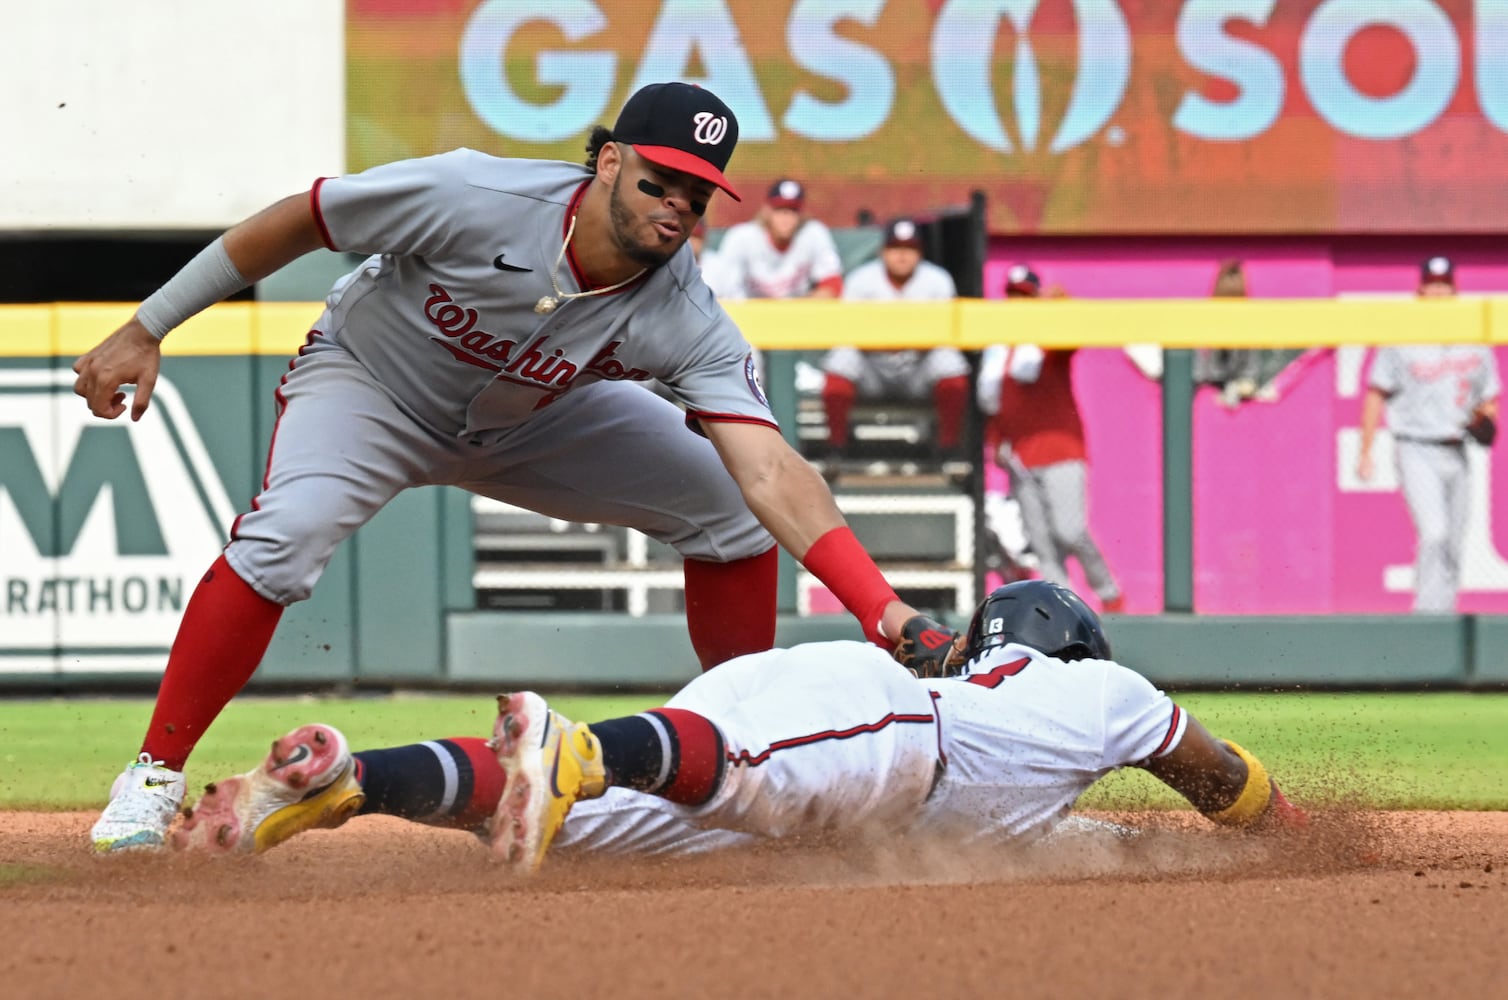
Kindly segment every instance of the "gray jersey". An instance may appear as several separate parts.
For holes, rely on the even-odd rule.
[[[961,352],[951,347],[940,347],[925,351],[913,349],[879,351],[840,347],[831,350],[822,361],[823,370],[855,382],[864,398],[893,395],[903,398],[925,399],[939,380],[968,375],[969,365]],[[874,260],[855,268],[845,279],[843,297],[845,301],[942,301],[956,297],[955,283],[948,271],[923,259],[905,284],[898,288],[890,280],[881,260]]]
[[[329,248],[375,255],[333,287],[320,328],[355,356],[415,416],[443,433],[484,440],[521,423],[571,389],[602,380],[662,381],[694,417],[775,423],[757,379],[749,345],[703,283],[689,247],[619,291],[562,302],[552,314],[538,315],[533,307],[541,297],[556,294],[551,279],[571,219],[591,177],[586,168],[562,162],[504,159],[462,149],[432,157],[403,161],[316,183],[312,197],[316,216]],[[569,250],[556,277],[566,293],[586,290]]]
[[[950,273],[940,266],[924,260],[919,262],[915,271],[903,285],[898,287],[891,281],[881,260],[873,260],[856,268],[845,277],[843,299],[858,301],[936,301],[953,299],[956,295],[956,286]]]
[[[1483,345],[1455,344],[1388,346],[1376,351],[1368,385],[1387,394],[1387,426],[1397,438],[1431,441],[1459,441],[1463,435],[1463,429],[1477,406],[1500,395],[1501,388],[1493,349]]]

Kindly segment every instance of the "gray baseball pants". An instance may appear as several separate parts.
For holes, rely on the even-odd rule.
[[[1400,438],[1395,441],[1400,484],[1417,533],[1415,597],[1414,611],[1424,613],[1455,613],[1464,538],[1467,525],[1470,497],[1469,457],[1464,444],[1427,442]]]
[[[775,542],[751,512],[710,442],[686,428],[682,410],[639,385],[605,380],[566,393],[523,424],[476,443],[437,430],[416,419],[343,347],[318,337],[297,360],[277,393],[281,411],[274,431],[263,489],[236,523],[224,555],[236,573],[263,597],[284,605],[307,598],[338,546],[404,488],[448,484],[560,519],[629,526],[675,548],[684,557],[722,563],[755,556],[771,548]]]
[[[1120,597],[1120,590],[1101,552],[1089,531],[1087,508],[1087,464],[1079,459],[1028,469],[1012,458],[1006,463],[1012,494],[1020,505],[1024,531],[1030,548],[1040,559],[1040,571],[1045,580],[1070,587],[1065,564],[1066,558],[1071,555],[1077,559],[1089,585],[1103,602]]]

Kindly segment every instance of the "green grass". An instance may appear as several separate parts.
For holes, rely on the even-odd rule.
[[[1347,803],[1389,809],[1508,809],[1508,695],[1459,693],[1379,694],[1332,693],[1320,694],[1287,693],[1281,694],[1188,694],[1175,699],[1217,736],[1232,739],[1259,757],[1287,793],[1309,802]],[[1182,800],[1144,773],[1129,768],[1099,783],[1084,797],[1083,805],[1119,808],[1179,805]]]
[[[0,890],[20,885],[48,881],[60,877],[59,873],[52,869],[40,866],[0,862]]]
[[[73,698],[50,700],[8,700],[0,704],[0,809],[74,809],[102,807],[113,779],[133,756],[150,717],[151,703],[142,699]],[[378,698],[238,698],[227,708],[198,746],[188,768],[191,797],[203,783],[249,769],[263,758],[272,739],[303,723],[324,722],[343,730],[354,749],[389,746],[451,736],[489,735],[496,712],[495,700],[485,695],[445,696],[398,695]],[[560,697],[551,703],[579,718],[604,718],[637,711],[665,700],[653,697]]]
[[[1285,789],[1304,801],[1342,801],[1382,808],[1508,809],[1508,695],[1436,694],[1191,694],[1177,699],[1217,735],[1237,740],[1263,760]],[[145,699],[11,700],[0,705],[0,808],[92,809],[102,804],[110,783],[137,745],[151,710]],[[190,787],[253,767],[274,737],[304,722],[325,722],[341,728],[356,748],[393,745],[444,736],[488,735],[496,707],[488,696],[400,696],[356,699],[240,698],[227,709],[200,745],[190,766]],[[1103,808],[1168,807],[1182,802],[1145,774],[1129,769],[1100,782],[1086,797],[1083,804]],[[562,697],[551,701],[573,718],[594,719],[641,710],[664,699],[644,695],[621,697]]]

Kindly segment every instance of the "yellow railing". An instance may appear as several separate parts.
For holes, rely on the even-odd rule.
[[[1172,348],[1217,347],[1302,347],[1431,342],[1508,343],[1508,298],[1474,297],[1445,300],[1059,300],[1038,302],[966,300],[942,303],[849,303],[829,301],[755,301],[728,303],[727,309],[753,344],[766,350],[807,350],[846,344],[877,349],[954,345],[968,350],[999,343],[1034,343],[1046,346],[1116,346],[1149,342]],[[319,303],[247,303],[220,304],[197,317],[168,337],[164,352],[179,355],[289,355],[296,351],[323,308]],[[83,353],[132,315],[134,304],[0,305],[0,357],[72,357]]]

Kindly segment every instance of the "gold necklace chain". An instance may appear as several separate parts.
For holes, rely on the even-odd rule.
[[[563,292],[558,281],[558,271],[574,233],[577,217],[573,213],[565,239],[550,274],[551,281],[555,292],[554,296],[547,295],[540,298],[534,307],[536,314],[547,315],[553,312],[565,301],[578,298],[607,294],[623,287],[637,279],[644,274],[647,268],[641,268],[638,272],[626,279],[610,286],[571,293]]]

